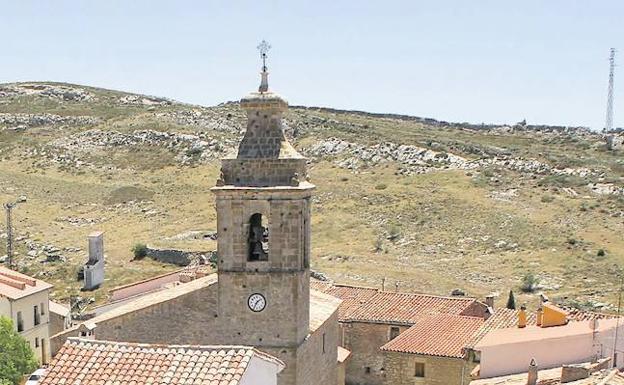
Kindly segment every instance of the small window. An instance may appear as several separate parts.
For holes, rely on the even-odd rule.
[[[421,378],[425,377],[425,365],[424,363],[416,362],[415,365],[415,369],[414,376],[417,377]]]
[[[37,304],[33,307],[34,313],[34,325],[36,326],[40,324],[40,315]]]
[[[37,347],[38,349],[39,345],[39,338],[36,337],[35,340],[35,347]]]
[[[371,368],[369,367],[365,367],[365,372],[366,374],[370,374],[371,372]]]
[[[395,338],[399,336],[400,332],[400,331],[399,327],[394,327],[394,326],[390,328],[389,340],[393,340]]]
[[[326,335],[324,332],[322,335],[322,353],[324,354],[326,351],[326,346],[325,348],[326,344]]]
[[[44,303],[40,303],[40,313],[42,316],[46,314],[45,313]]]
[[[24,330],[24,326],[23,319],[21,311],[18,311],[17,314],[17,331],[19,332],[23,332]]]

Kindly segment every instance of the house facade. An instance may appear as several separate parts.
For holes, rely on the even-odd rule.
[[[43,364],[47,363],[50,357],[50,334],[49,330],[50,324],[49,294],[52,285],[42,281],[0,266],[0,315],[11,319],[15,328],[29,343],[39,362]]]

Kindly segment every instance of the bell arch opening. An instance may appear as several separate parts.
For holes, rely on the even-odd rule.
[[[249,223],[248,246],[248,261],[268,261],[269,249],[269,229],[261,213],[255,213],[250,218]]]

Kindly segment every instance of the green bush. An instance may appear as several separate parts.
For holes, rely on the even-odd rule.
[[[522,291],[526,293],[533,292],[537,287],[539,283],[539,278],[537,278],[532,272],[528,272],[522,279],[521,288]]]
[[[599,257],[603,257],[607,254],[606,253],[604,249],[599,249],[597,253],[597,256]]]
[[[148,249],[146,245],[142,243],[137,243],[132,247],[131,251],[133,252],[135,260],[136,259],[141,259],[147,256],[147,251]]]
[[[33,352],[29,344],[20,334],[16,332],[11,319],[4,317],[0,317],[0,380],[0,384],[12,384],[16,385],[22,382],[23,376],[29,374],[37,368],[38,364]]]
[[[551,195],[543,195],[541,198],[541,202],[545,203],[549,203],[554,201],[554,197]]]

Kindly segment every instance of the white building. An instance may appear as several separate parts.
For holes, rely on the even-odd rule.
[[[52,285],[42,281],[0,266],[0,316],[4,316],[12,320],[16,329],[30,344],[38,360],[42,363],[47,363],[50,356],[49,331],[50,314],[49,307],[49,293]]]

